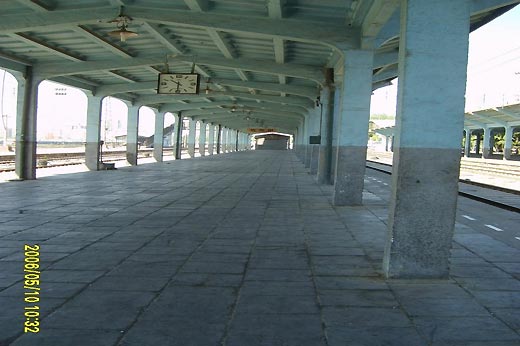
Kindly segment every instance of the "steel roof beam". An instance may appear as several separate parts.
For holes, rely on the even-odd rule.
[[[492,126],[492,124],[497,125],[505,127],[508,126],[507,123],[507,122],[499,120],[489,116],[481,114],[479,111],[468,112],[470,114],[481,120],[488,121],[492,123],[487,126]]]
[[[313,102],[306,98],[296,97],[290,97],[282,98],[277,96],[257,95],[252,95],[248,93],[242,93],[236,92],[225,91],[221,92],[213,92],[210,97],[223,96],[232,96],[238,98],[257,100],[265,102],[292,105],[307,108],[313,106]],[[160,103],[166,103],[176,99],[183,100],[199,99],[208,96],[196,94],[198,95],[155,95],[142,97],[136,100],[137,103],[147,103],[151,104]]]
[[[15,39],[23,41],[28,44],[47,51],[53,54],[75,62],[85,61],[85,58],[81,55],[69,52],[64,49],[50,44],[45,41],[36,38],[24,33],[16,33],[14,34],[10,34],[9,36]]]
[[[492,108],[496,111],[502,114],[512,117],[516,119],[520,119],[520,114],[518,113],[511,112],[502,108]]]
[[[74,30],[79,33],[85,37],[96,43],[101,43],[102,46],[113,53],[117,55],[126,58],[130,58],[135,56],[128,51],[110,41],[96,32],[83,25],[80,25]]]
[[[267,111],[257,110],[252,110],[250,115],[249,113],[237,110],[236,112],[232,112],[221,108],[217,108],[209,112],[195,111],[191,111],[183,112],[184,115],[189,116],[195,120],[207,118],[212,115],[223,115],[239,117],[242,116],[247,116],[251,117],[260,116],[276,117],[274,118],[293,120],[299,121],[302,119],[302,115],[294,114],[287,115],[286,113],[276,112],[276,110]]]
[[[197,102],[185,104],[174,103],[170,103],[162,104],[160,108],[161,111],[167,111],[174,112],[193,109],[208,108],[212,108],[219,107],[225,105],[225,106],[242,105],[246,107],[256,108],[263,109],[276,109],[282,112],[291,112],[299,114],[303,114],[306,113],[306,110],[300,107],[290,106],[276,106],[269,104],[260,103],[254,102],[238,102],[238,103],[230,101],[215,101],[214,104],[203,102]]]
[[[503,0],[475,0],[471,1],[471,8],[470,10],[472,14],[477,14],[491,10],[494,10],[514,4],[518,4],[518,0],[511,0],[507,1]]]
[[[309,79],[320,83],[323,77],[320,68],[314,66],[294,64],[273,64],[271,61],[251,59],[236,59],[232,60],[224,58],[209,56],[197,56],[197,64],[202,65],[215,66],[233,69],[237,68],[249,71],[280,75],[281,74],[301,78]],[[115,59],[100,61],[88,61],[80,63],[67,64],[61,63],[53,63],[37,64],[33,66],[39,73],[45,76],[56,76],[91,72],[103,70],[118,69],[151,65],[156,65],[164,62],[164,55],[155,55],[151,56],[140,56],[135,58],[122,60],[120,59]],[[168,60],[186,62],[190,63],[193,62],[193,56],[181,55],[177,55]]]
[[[384,26],[392,16],[401,3],[401,0],[373,0],[365,15],[357,21],[361,27],[362,48],[374,48],[374,41]]]
[[[166,33],[164,29],[157,24],[156,23],[144,22],[142,27],[146,29],[150,34],[169,50],[174,53],[179,54],[184,54],[182,47]]]
[[[160,23],[178,24],[201,28],[211,28],[220,31],[246,33],[252,36],[273,38],[278,37],[288,40],[321,44],[326,44],[334,48],[346,49],[359,47],[360,34],[358,28],[330,23],[323,25],[309,25],[309,22],[300,20],[263,18],[215,13],[207,14],[202,12],[148,8],[130,5],[126,7],[126,12],[139,20]],[[94,24],[101,20],[110,20],[118,9],[113,7],[90,8],[58,11],[36,13],[30,17],[25,14],[11,15],[0,23],[0,34],[37,30],[44,27],[48,28],[61,29],[80,24]]]
[[[44,1],[38,0],[15,0],[19,3],[33,10],[37,11],[41,11],[45,12],[46,11],[51,11],[55,9],[55,6]]]

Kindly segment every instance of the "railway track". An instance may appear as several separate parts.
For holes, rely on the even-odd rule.
[[[46,168],[64,166],[84,164],[85,158],[85,152],[78,152],[76,153],[55,153],[37,154],[37,168]],[[0,155],[0,172],[10,172],[15,170],[15,166],[14,155]],[[126,151],[113,151],[103,152],[102,158],[104,162],[112,162],[124,160],[126,159]],[[138,153],[138,158],[143,158],[151,156],[153,152],[153,149],[140,149]],[[167,155],[166,151],[164,155]]]
[[[503,209],[515,212],[520,213],[520,207],[516,205],[488,197],[474,194],[462,191],[459,187],[459,195],[467,198],[471,199]],[[520,191],[505,188],[476,182],[459,179],[459,183],[469,185],[476,186],[483,189],[487,189],[501,192],[516,196],[520,196]],[[392,165],[371,160],[367,160],[367,168],[391,175]]]

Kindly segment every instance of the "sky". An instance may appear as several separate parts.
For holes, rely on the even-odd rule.
[[[472,111],[515,103],[520,103],[520,40],[516,39],[520,37],[520,5],[512,10],[470,34],[468,60],[468,72],[466,96],[466,111]],[[383,114],[396,115],[397,80],[393,80],[394,85],[376,90],[372,98],[371,109],[371,114]]]
[[[512,10],[470,34],[469,42],[468,71],[466,98],[466,112],[520,102],[520,40],[514,38],[520,37],[520,5]],[[38,130],[38,140],[50,139],[52,133],[61,133],[65,136],[84,138],[86,119],[86,106],[87,98],[83,92],[75,88],[67,87],[63,91],[64,85],[45,81],[40,85]],[[13,76],[0,70],[0,114],[7,114],[8,127],[14,133],[16,106],[16,81]],[[104,100],[103,113],[112,115],[112,124],[102,119],[102,140],[105,135],[124,134],[126,130],[126,106],[122,101],[109,97]],[[393,85],[376,90],[372,96],[371,114],[381,114],[396,115],[397,80],[393,80]],[[154,133],[153,110],[142,106],[140,113],[139,134],[148,136]],[[170,114],[165,117],[165,126],[171,125],[174,117]],[[0,133],[3,133],[3,126],[0,126]]]

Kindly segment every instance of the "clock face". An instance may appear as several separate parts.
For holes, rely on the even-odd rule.
[[[158,94],[198,94],[199,90],[200,74],[181,74],[167,73],[159,74],[158,85]]]

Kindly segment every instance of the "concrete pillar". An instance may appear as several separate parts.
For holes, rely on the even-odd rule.
[[[320,144],[312,144],[310,151],[310,174],[315,175],[317,174],[318,166],[319,154],[319,150]],[[312,132],[312,136],[320,136],[320,128],[321,110],[321,106],[315,108],[315,112],[312,116],[312,125],[313,129]]]
[[[370,105],[372,89],[373,51],[353,50],[344,52],[344,73],[341,110],[341,118],[339,122],[339,130],[337,148],[336,169],[336,176],[333,195],[333,203],[338,206],[353,205],[361,205],[366,163],[366,157],[370,111]]]
[[[312,124],[311,119],[311,113],[309,112],[305,117],[306,128],[304,141],[305,147],[305,153],[304,164],[305,168],[310,168],[311,155],[312,149],[311,151],[311,146],[309,142],[309,137],[311,134],[311,128]]]
[[[217,136],[216,149],[216,153],[219,154],[222,152],[222,134],[223,130],[221,125],[219,124],[218,123],[217,130]]]
[[[466,128],[464,131],[465,131],[465,140],[464,151],[464,155],[465,157],[469,157],[471,146],[471,130]]]
[[[174,155],[176,160],[182,159],[181,158],[182,150],[181,145],[182,147],[182,135],[183,121],[183,117],[181,112],[179,112],[175,117],[175,123],[174,130],[175,134],[174,149]]]
[[[103,97],[90,95],[87,95],[88,98],[87,113],[86,144],[85,145],[85,164],[90,171],[98,170],[100,161],[100,139],[101,125],[102,103]]]
[[[214,154],[215,140],[215,127],[213,124],[209,124],[208,127],[208,132],[209,130],[208,137],[208,153],[209,155],[213,155]]]
[[[18,85],[17,115],[16,122],[16,137],[15,160],[15,172],[20,180],[31,180],[36,179],[36,169],[37,163],[36,159],[37,139],[37,120],[38,88],[43,78],[33,74],[31,67],[27,67],[25,77],[16,74]]]
[[[232,130],[228,128],[226,130],[226,152],[228,152],[228,153],[232,151],[231,149],[232,145],[232,138],[231,134]]]
[[[506,126],[505,129],[505,139],[504,152],[503,159],[506,160],[510,160],[512,155],[513,132],[513,127],[511,126]]]
[[[332,84],[333,82],[329,76],[327,78],[328,82],[321,91],[322,109],[321,114],[321,142],[319,146],[319,153],[317,175],[317,182],[320,184],[329,184],[330,182],[331,159],[332,143],[332,134],[333,118],[332,120],[334,105],[334,90]],[[329,70],[328,75],[333,73]]]
[[[447,278],[449,273],[449,258],[455,221],[460,161],[460,135],[463,129],[470,12],[470,0],[402,0],[401,5],[398,99],[392,181],[388,230],[384,255],[383,268],[387,278]]]
[[[223,125],[221,129],[220,146],[220,153],[226,153],[226,142],[227,130]]]
[[[204,122],[200,121],[199,123],[200,127],[199,132],[199,152],[201,156],[205,156],[206,150],[206,136],[207,124]]]
[[[128,106],[127,117],[127,148],[126,152],[127,162],[131,165],[137,165],[138,157],[138,132],[139,116],[139,112],[140,106],[136,105]]]
[[[227,144],[226,143],[227,151],[228,152],[232,152],[232,130],[228,128],[226,134],[227,132],[227,136],[226,140]]]
[[[330,183],[333,184],[335,183],[335,179],[336,169],[335,169],[337,162],[337,148],[340,124],[341,102],[341,87],[335,87],[334,98],[333,122],[332,131],[332,149],[331,156]]]
[[[189,125],[188,144],[187,142],[188,148],[188,153],[191,158],[195,158],[195,152],[196,132],[196,121],[190,117],[189,121]]]
[[[491,138],[491,128],[484,128],[483,144],[482,157],[483,158],[487,159],[491,157],[492,153]]]
[[[163,162],[163,148],[164,126],[164,118],[165,114],[162,112],[154,111],[155,115],[155,121],[154,144],[154,148],[153,153],[154,159],[158,162]]]
[[[231,152],[235,152],[236,150],[236,130],[232,129],[230,135],[230,148]]]

